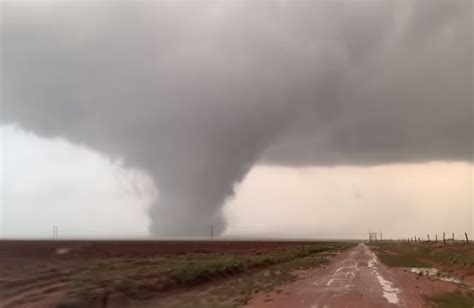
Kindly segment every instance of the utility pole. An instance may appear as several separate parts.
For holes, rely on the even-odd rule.
[[[58,227],[57,225],[53,225],[52,229],[53,233],[53,240],[59,239],[58,238]]]
[[[378,240],[378,235],[376,231],[374,232],[370,230],[369,231],[369,242],[375,241],[376,243]],[[381,238],[380,239],[381,241]]]

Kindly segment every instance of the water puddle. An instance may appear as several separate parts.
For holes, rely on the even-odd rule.
[[[391,282],[387,280],[379,273],[378,268],[378,261],[376,255],[364,245],[365,252],[372,258],[368,262],[368,267],[371,268],[377,279],[381,287],[383,292],[383,296],[389,303],[394,304],[399,304],[400,301],[398,295],[400,290],[394,286]]]
[[[399,303],[398,292],[399,294],[399,289],[395,287],[393,287],[392,283],[383,278],[378,272],[376,272],[376,276],[379,282],[383,289],[383,296],[389,303],[393,304],[397,304]]]
[[[445,273],[442,272],[435,268],[411,268],[409,271],[418,275],[422,275],[431,278],[443,281],[459,284],[462,282],[460,280],[450,276]]]

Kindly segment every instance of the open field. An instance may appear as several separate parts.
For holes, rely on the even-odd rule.
[[[308,303],[331,307],[474,307],[474,245],[457,243],[453,244],[380,242],[367,245],[345,242],[217,241],[0,241],[0,307],[89,307],[236,307],[241,306],[258,307],[307,307]]]
[[[30,307],[34,302],[34,307],[128,307],[184,306],[182,305],[212,306],[218,304],[228,306],[237,306],[245,303],[255,292],[272,289],[279,285],[296,279],[295,270],[316,267],[327,262],[335,254],[350,247],[352,243],[324,242],[293,242],[199,241],[0,241],[0,306],[5,308],[12,307]]]
[[[411,243],[387,242],[382,242],[371,245],[373,250],[381,261],[389,266],[411,271],[417,273],[420,279],[425,279],[452,282],[458,287],[455,290],[434,296],[432,296],[427,300],[435,307],[474,307],[474,244],[468,244],[461,242],[450,243],[446,244],[433,242]]]

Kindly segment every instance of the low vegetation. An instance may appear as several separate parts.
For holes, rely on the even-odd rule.
[[[265,254],[261,255],[250,255],[240,256],[230,255],[216,258],[212,255],[205,258],[198,258],[188,257],[187,259],[177,261],[169,274],[170,277],[179,284],[188,285],[193,285],[212,278],[218,276],[241,273],[250,270],[258,268],[263,268],[280,263],[287,262],[330,250],[334,247],[333,246],[317,247],[302,247],[293,248],[283,252]]]
[[[428,299],[431,306],[435,308],[468,307],[474,307],[474,296],[472,292],[472,285],[466,284],[462,278],[474,275],[474,244],[454,243],[447,244],[431,242],[415,243],[381,242],[372,245],[372,248],[382,262],[389,266],[396,267],[427,268],[435,268],[444,272],[439,271],[437,275],[441,276],[445,272],[449,273],[462,281],[458,285],[458,292],[441,294]]]
[[[466,308],[474,307],[474,294],[465,292],[464,293],[460,292],[454,293],[448,293],[437,296],[431,298],[431,306],[434,308],[443,308],[464,307],[468,307]]]
[[[231,279],[225,279],[215,283],[208,284],[189,293],[182,294],[178,297],[168,298],[158,303],[165,307],[237,307],[244,304],[256,293],[263,291],[268,291],[276,288],[280,285],[296,280],[298,278],[297,271],[312,268],[328,263],[330,257],[339,250],[346,249],[352,245],[337,244],[339,245],[313,249],[309,248],[303,249],[295,249],[282,254],[274,254],[254,260],[255,267],[252,266]]]
[[[178,289],[182,287],[196,286],[218,279],[220,283],[210,288],[210,293],[203,297],[196,296],[190,297],[180,296],[181,302],[175,306],[183,305],[183,301],[199,301],[206,300],[207,304],[227,302],[231,306],[246,301],[253,292],[270,289],[279,284],[295,279],[294,270],[317,266],[325,262],[329,256],[340,250],[350,247],[348,243],[329,243],[297,246],[280,249],[232,253],[231,252],[197,253],[169,256],[138,258],[119,258],[103,259],[89,263],[72,277],[69,294],[76,297],[99,298],[115,293],[120,293],[131,299],[140,300],[148,299],[158,294],[163,294],[171,289]],[[238,277],[231,280],[224,278],[231,277]],[[167,306],[174,306],[171,301]]]
[[[372,247],[381,261],[389,266],[396,267],[418,267],[447,266],[474,267],[474,244],[461,244],[461,243],[446,245],[429,242],[419,244],[415,243],[381,242],[373,245]]]

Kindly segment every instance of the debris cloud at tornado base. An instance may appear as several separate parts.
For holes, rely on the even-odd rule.
[[[1,50],[2,124],[14,124],[43,137],[59,137],[93,148],[110,157],[122,159],[127,166],[145,171],[153,178],[160,196],[150,208],[151,234],[162,237],[199,236],[208,235],[210,224],[217,233],[226,226],[221,214],[222,203],[233,194],[233,189],[255,164],[295,166],[364,165],[441,160],[472,162],[472,1],[357,2],[295,1],[252,2],[248,1],[220,1],[170,2],[165,1],[29,2],[3,1],[2,6]]]

